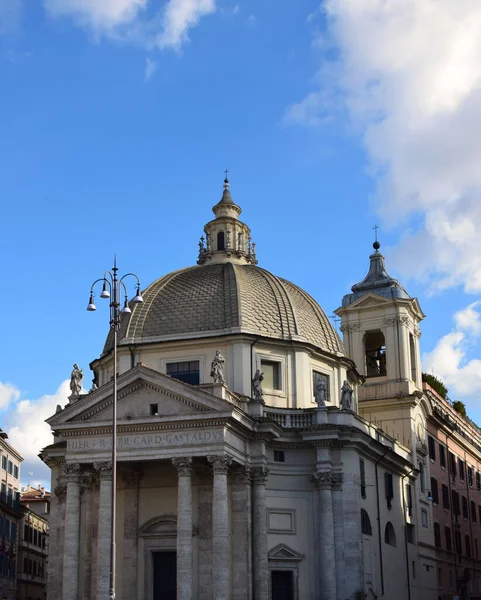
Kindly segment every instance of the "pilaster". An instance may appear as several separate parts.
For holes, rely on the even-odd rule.
[[[317,490],[318,498],[319,524],[319,560],[318,567],[320,578],[320,588],[318,596],[319,600],[330,600],[337,598],[336,585],[336,573],[333,508],[332,491],[333,475],[331,471],[318,472],[313,475],[313,482]]]
[[[252,535],[251,530],[251,506],[250,471],[249,467],[241,467],[233,472],[231,477],[232,521],[232,535],[235,542],[232,547],[233,600],[250,600],[252,596],[252,578],[251,567],[252,563],[251,542]]]
[[[345,591],[345,577],[346,567],[344,549],[345,542],[344,537],[344,518],[343,495],[343,473],[332,473],[332,491],[333,513],[334,540],[335,548],[336,582],[337,600],[345,600],[346,596]]]
[[[178,474],[178,498],[177,531],[177,600],[192,600],[193,594],[193,547],[192,534],[193,528],[192,505],[192,457],[172,458],[172,463],[176,467]]]
[[[252,525],[253,541],[253,566],[254,600],[268,600],[269,588],[268,554],[267,535],[266,506],[266,486],[269,474],[268,468],[262,466],[251,468],[252,494],[252,507],[253,521]]]
[[[53,488],[53,493],[51,497],[49,521],[49,559],[47,567],[47,574],[49,584],[47,590],[47,600],[57,600],[62,597],[63,553],[65,521],[65,504],[67,487],[65,482],[64,473],[64,467],[65,463],[64,459],[49,459],[48,464],[52,471],[52,481],[57,481],[57,485]]]
[[[62,587],[62,596],[63,600],[78,600],[79,589],[80,529],[80,491],[81,469],[79,463],[67,463],[65,467],[65,474],[67,482],[66,495],[65,524],[64,551]]]
[[[135,599],[137,594],[138,552],[138,532],[139,534],[138,509],[140,472],[134,468],[122,470],[121,475],[125,485],[124,492],[123,554],[122,577],[122,583],[123,597]]]
[[[229,535],[228,501],[227,473],[232,462],[232,458],[226,455],[221,455],[217,456],[208,456],[208,461],[212,464],[213,470],[213,508],[212,512],[213,528],[213,595],[214,600],[227,600],[230,596],[229,575],[230,571],[229,556],[230,558]]]
[[[97,472],[88,472],[83,475],[82,480],[82,491],[85,497],[85,534],[83,538],[83,573],[81,578],[82,596],[82,600],[91,600],[92,564],[92,541],[93,525],[96,520],[97,515],[93,513],[93,495],[94,489],[99,483]]]
[[[211,469],[206,469],[200,472],[202,479],[202,484],[199,490],[199,497],[198,504],[199,516],[198,551],[199,555],[198,580],[198,588],[197,592],[198,600],[211,600],[213,594],[212,590],[213,586],[212,581],[212,566],[213,546],[212,533],[213,529],[212,524],[212,502],[213,494]]]

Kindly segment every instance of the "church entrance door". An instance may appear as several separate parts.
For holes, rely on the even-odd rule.
[[[166,552],[153,552],[153,577],[154,587],[153,600],[176,600],[177,593],[176,576],[176,552],[170,551]]]
[[[272,600],[294,600],[293,587],[293,571],[272,570],[271,573],[271,591]]]

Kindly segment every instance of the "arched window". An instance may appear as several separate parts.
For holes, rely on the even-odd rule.
[[[411,377],[413,381],[416,381],[417,377],[416,360],[416,354],[414,337],[412,333],[409,334],[410,350],[411,373]]]
[[[391,522],[388,522],[386,525],[384,539],[385,537],[385,543],[392,546],[396,546],[396,537],[395,533],[394,528]]]
[[[366,377],[370,378],[373,377],[385,376],[387,374],[386,369],[386,351],[384,334],[380,330],[366,331],[364,338],[366,369]]]
[[[363,509],[361,509],[361,520],[362,534],[372,536],[372,529],[369,517],[367,511]]]
[[[217,249],[218,251],[222,251],[225,250],[225,235],[223,231],[219,231],[217,235]]]

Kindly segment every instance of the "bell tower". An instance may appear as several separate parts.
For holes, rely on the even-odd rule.
[[[380,243],[376,240],[373,245],[374,251],[370,256],[370,265],[368,274],[362,281],[352,286],[352,292],[343,297],[342,306],[335,311],[341,319],[341,329],[347,354],[355,363],[359,372],[364,375],[366,381],[359,389],[359,401],[368,400],[406,397],[415,394],[420,394],[422,390],[422,377],[419,345],[420,331],[419,324],[424,315],[416,298],[411,298],[401,284],[387,274],[384,257],[380,252]]]

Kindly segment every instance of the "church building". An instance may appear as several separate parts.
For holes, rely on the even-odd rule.
[[[424,316],[418,303],[388,273],[376,242],[367,277],[347,294],[338,310],[344,342],[319,304],[300,287],[259,267],[249,227],[240,219],[241,208],[233,201],[226,178],[221,200],[213,207],[214,218],[205,225],[196,265],[161,276],[142,292],[143,302],[131,303],[122,315],[117,348],[117,377],[116,600],[355,600],[385,598],[392,600],[437,600],[436,573],[432,531],[421,524],[421,509],[432,519],[426,429],[430,408],[422,389],[418,326]],[[95,383],[89,394],[76,394],[48,420],[55,441],[40,454],[52,472],[48,586],[48,600],[103,600],[109,597],[114,345],[112,331],[100,356],[91,362]]]

